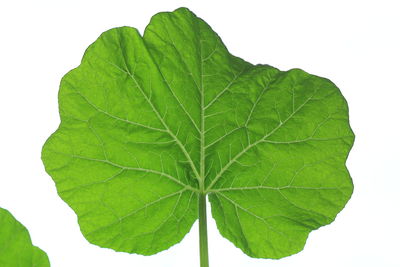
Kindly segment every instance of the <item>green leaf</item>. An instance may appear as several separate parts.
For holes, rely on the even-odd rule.
[[[0,266],[11,267],[46,267],[50,265],[47,255],[40,248],[33,246],[30,237],[28,230],[19,222],[14,218],[10,212],[4,209],[0,208]]]
[[[344,163],[355,138],[349,125],[347,103],[336,86],[330,81],[297,69],[282,71],[267,65],[253,65],[230,54],[216,33],[202,20],[183,7],[170,13],[159,13],[152,18],[142,37],[135,28],[125,27],[112,29],[104,33],[87,50],[79,67],[65,75],[60,85],[59,102],[61,125],[44,146],[42,156],[47,171],[55,181],[59,194],[77,214],[82,232],[91,243],[121,251],[150,255],[166,249],[181,241],[198,217],[201,196],[207,195],[211,203],[212,213],[221,234],[251,257],[279,258],[300,252],[310,231],[332,222],[351,196],[354,186]]]

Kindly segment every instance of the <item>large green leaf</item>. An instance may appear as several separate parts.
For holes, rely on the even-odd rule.
[[[279,258],[298,252],[303,248],[309,232],[333,221],[352,194],[352,182],[344,163],[355,138],[349,126],[347,104],[337,87],[328,80],[297,69],[282,71],[267,65],[253,65],[230,54],[216,33],[202,20],[186,9],[182,8],[170,13],[160,13],[154,16],[142,37],[135,28],[125,27],[112,29],[104,33],[87,50],[79,67],[65,75],[60,86],[59,99],[61,122],[59,129],[49,138],[44,147],[42,157],[48,173],[54,178],[60,196],[77,212],[82,233],[91,243],[117,250],[148,255],[164,250],[180,241],[198,217],[199,195],[209,195],[213,216],[222,235],[252,257]]]
[[[47,255],[40,248],[33,246],[30,237],[28,230],[19,222],[13,217],[11,213],[4,209],[0,208],[0,266],[9,267],[48,267],[50,264]]]

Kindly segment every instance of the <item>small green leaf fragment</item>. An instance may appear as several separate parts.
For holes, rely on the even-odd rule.
[[[0,208],[0,266],[15,267],[45,267],[50,266],[49,260],[46,253],[37,247],[32,245],[31,239],[28,231],[21,223],[16,220],[10,212],[4,209]]]

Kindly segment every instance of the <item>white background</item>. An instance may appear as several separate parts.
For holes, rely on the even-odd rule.
[[[400,266],[399,252],[400,228],[399,118],[400,84],[400,1],[377,0],[315,1],[300,0],[258,1],[173,1],[169,0],[151,1],[89,0],[41,1],[0,1],[0,206],[10,210],[30,231],[34,243],[47,252],[53,267],[130,267],[134,266],[163,267],[198,266],[198,231],[196,223],[182,242],[168,250],[150,257],[116,252],[89,244],[80,233],[75,214],[57,195],[53,180],[45,173],[40,157],[41,146],[58,125],[57,91],[60,79],[68,71],[78,65],[85,49],[104,31],[113,27],[127,25],[136,27],[142,32],[152,15],[160,11],[170,11],[184,5],[208,22],[221,37],[231,53],[253,63],[266,63],[284,70],[297,67],[317,75],[327,77],[337,84],[349,103],[351,124],[356,135],[356,142],[348,160],[348,167],[354,180],[355,188],[353,197],[335,222],[312,233],[303,252],[281,260],[251,259],[219,235],[213,219],[209,218],[210,267],[228,266],[233,267],[253,266],[340,267],[376,266],[389,267]]]

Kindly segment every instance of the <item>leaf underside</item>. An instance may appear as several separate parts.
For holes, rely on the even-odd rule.
[[[162,251],[181,241],[198,217],[198,198],[200,193],[207,194],[212,208],[212,213],[221,234],[251,257],[280,258],[302,251],[309,232],[332,222],[351,196],[353,187],[345,162],[355,138],[349,125],[347,103],[337,87],[330,80],[309,74],[299,69],[282,71],[267,65],[253,65],[230,54],[217,34],[203,21],[187,9],[181,8],[173,12],[155,14],[141,37],[136,29],[128,27],[115,28],[103,33],[87,50],[79,67],[66,74],[62,80],[59,93],[60,126],[44,145],[42,157],[47,171],[55,181],[59,194],[77,214],[82,233],[91,243],[119,251],[149,255]]]
[[[39,248],[32,245],[32,244],[28,230],[19,222],[13,217],[11,213],[4,209],[0,208],[0,266],[9,267],[46,267],[50,266],[49,260],[46,253]]]

